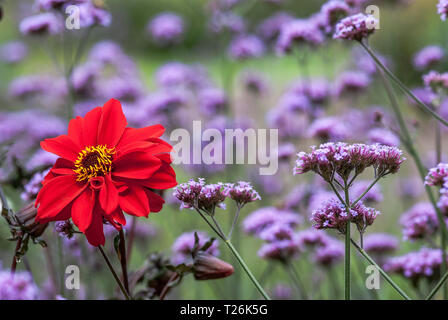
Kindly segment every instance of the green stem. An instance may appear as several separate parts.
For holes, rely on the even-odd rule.
[[[426,300],[431,300],[444,283],[448,278],[448,270],[439,281],[430,293],[425,299]]]
[[[358,251],[363,255],[366,260],[377,268],[381,274],[385,279],[402,297],[407,300],[412,300],[395,282],[391,279],[383,269],[379,267],[377,263],[357,244],[354,240],[350,239],[352,244],[353,244]]]
[[[352,208],[361,200],[379,180],[381,177],[382,176],[378,176],[368,187],[352,204],[351,205]]]
[[[446,126],[448,126],[448,122],[435,112],[428,106],[415,96],[395,75],[386,67],[382,63],[376,56],[372,50],[367,45],[360,41],[361,45],[371,57],[377,65],[384,72],[399,86],[401,90],[402,90],[420,106],[428,113],[440,122]]]
[[[263,297],[267,300],[271,300],[270,298],[261,286],[252,273],[242,258],[229,240],[226,240],[225,243],[238,261],[252,282],[258,290]]]
[[[399,107],[398,102],[388,80],[386,78],[382,70],[378,69],[379,74],[390,101],[404,139],[403,143],[412,157],[417,167],[420,176],[423,181],[425,181],[427,170],[423,164],[418,152],[414,145],[413,140],[410,134],[403,116]],[[446,226],[443,215],[438,206],[434,195],[430,187],[425,184],[425,190],[432,205],[437,214],[440,230],[442,257],[442,266],[441,271],[443,273],[448,270],[447,261],[447,255],[446,251],[447,241]],[[448,298],[448,289],[444,286],[444,297]]]
[[[348,188],[345,182],[345,203],[347,214],[347,220],[345,234],[345,300],[350,300],[351,296],[350,267],[351,263],[350,258],[350,237],[351,221],[350,206]]]
[[[235,214],[232,224],[231,228],[227,237],[229,239],[231,239],[232,234],[238,220],[240,211],[241,210],[241,206],[238,204],[237,203],[237,208]]]
[[[110,262],[104,251],[101,246],[98,246],[98,248],[102,255],[106,263],[114,278],[123,294],[126,300],[131,300],[128,294],[118,276]]]
[[[124,233],[122,228],[119,232],[120,241],[119,245],[120,257],[120,262],[122,270],[122,276],[125,288],[128,293],[130,292],[129,287],[128,275],[127,268],[127,258],[126,249],[125,238]]]

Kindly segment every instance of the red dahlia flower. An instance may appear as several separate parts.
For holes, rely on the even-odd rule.
[[[171,166],[170,152],[173,147],[159,138],[164,132],[163,125],[155,125],[139,129],[129,128],[119,101],[111,99],[102,107],[97,107],[86,114],[84,118],[78,117],[70,121],[67,135],[41,141],[41,148],[59,156],[55,164],[43,181],[43,186],[36,199],[38,210],[36,221],[43,223],[51,221],[66,220],[71,217],[74,223],[86,236],[89,243],[94,246],[104,245],[105,241],[102,222],[107,221],[118,230],[127,223],[122,211],[131,215],[148,217],[149,212],[160,212],[165,200],[149,189],[168,189],[177,185],[174,171]]]

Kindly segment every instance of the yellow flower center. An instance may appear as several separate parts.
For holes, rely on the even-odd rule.
[[[89,146],[80,152],[76,161],[75,162],[75,169],[73,170],[77,175],[76,181],[82,181],[99,176],[103,176],[111,172],[112,162],[112,157],[115,153],[115,148],[108,149],[106,145],[99,145],[97,146]]]

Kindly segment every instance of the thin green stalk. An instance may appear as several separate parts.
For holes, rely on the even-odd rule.
[[[238,261],[255,286],[263,297],[267,300],[271,300],[270,298],[258,282],[238,252],[234,247],[230,241],[231,240],[228,240],[224,241],[227,246]]]
[[[374,185],[378,182],[381,177],[382,176],[378,176],[367,188],[351,205],[352,208],[367,194]]]
[[[446,126],[448,126],[448,122],[435,112],[412,93],[412,91],[407,88],[388,68],[383,65],[381,61],[377,58],[373,51],[364,43],[360,41],[361,46],[362,46],[375,62],[379,68],[387,74],[403,91],[428,113],[440,122]]]
[[[381,274],[385,279],[402,297],[407,300],[412,300],[386,273],[359,245],[352,239],[350,239],[352,244],[353,244],[358,251],[363,255],[366,260],[377,268]]]
[[[426,300],[431,300],[438,291],[448,278],[448,270],[439,281],[433,289],[425,299]]]
[[[121,281],[118,276],[109,260],[101,246],[98,246],[98,248],[102,255],[106,263],[114,278],[118,285],[126,300],[131,300]]]
[[[351,221],[350,206],[348,188],[345,182],[345,203],[347,214],[347,219],[345,237],[345,300],[351,300],[351,280],[350,267],[351,263],[350,258],[350,234],[351,224],[350,219]]]
[[[298,296],[302,299],[304,299],[304,292],[302,284],[301,284],[299,279],[297,278],[296,277],[291,268],[291,264],[287,262],[286,261],[283,265],[285,270],[293,284],[293,286],[297,292]]]
[[[241,209],[241,207],[238,203],[234,218],[232,224],[231,228],[227,237],[229,239],[231,239],[232,234],[238,220],[240,211]]]
[[[300,277],[299,274],[296,269],[294,265],[295,264],[290,263],[290,267],[292,272],[298,283],[302,293],[303,299],[307,300],[308,298],[307,292],[305,286]]]
[[[413,140],[410,134],[403,116],[399,107],[398,102],[391,87],[382,70],[378,69],[379,74],[388,96],[393,110],[397,119],[400,129],[403,135],[404,140],[403,142],[409,153],[412,157],[417,167],[420,176],[423,181],[425,181],[427,170],[424,166],[417,150],[414,145]],[[446,249],[447,243],[446,224],[445,224],[443,215],[438,206],[434,195],[430,187],[425,184],[425,190],[432,205],[437,214],[440,230],[442,257],[442,273],[448,270]],[[448,298],[448,290],[445,285],[444,290],[444,298]]]
[[[120,257],[120,262],[122,270],[122,275],[124,286],[126,290],[128,293],[130,292],[129,287],[128,275],[127,268],[127,258],[126,249],[125,238],[124,233],[122,228],[119,232],[120,241],[119,245]]]

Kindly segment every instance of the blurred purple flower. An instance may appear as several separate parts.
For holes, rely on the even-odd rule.
[[[314,121],[309,127],[307,132],[309,137],[318,138],[321,142],[336,141],[345,140],[348,136],[348,131],[346,127],[341,119],[334,117],[322,117],[324,118],[319,118]]]
[[[383,196],[381,190],[380,184],[376,184],[363,196],[362,201],[365,203],[369,203],[369,204],[381,202],[383,200]],[[354,183],[350,189],[350,198],[353,199],[358,199],[370,185],[372,181],[366,180],[359,180],[355,182]]]
[[[165,46],[179,43],[183,35],[184,31],[184,22],[182,18],[178,15],[174,13],[170,12],[165,12],[160,14],[159,14],[150,21],[147,26],[147,30],[151,35],[154,40],[157,44]]]
[[[398,147],[400,144],[400,138],[391,131],[389,129],[381,128],[375,128],[370,130],[367,134],[369,143],[374,144],[376,143],[384,145]]]
[[[422,49],[414,56],[414,60],[413,61],[414,65],[418,70],[422,70],[427,69],[433,67],[442,60],[444,56],[444,52],[442,48],[440,46],[432,45],[426,47]]]
[[[416,285],[417,281],[423,278],[438,279],[440,272],[440,268],[443,260],[442,257],[442,251],[439,249],[421,248],[419,251],[411,252],[402,256],[395,257],[388,259],[384,266],[384,271],[399,274],[405,277],[413,280]]]
[[[18,272],[12,275],[10,271],[4,270],[6,271],[0,271],[0,300],[36,300],[38,297],[38,289],[34,282],[30,273],[26,272]]]
[[[355,94],[363,91],[367,89],[370,85],[371,81],[370,77],[366,74],[362,72],[356,71],[347,71],[340,74],[336,80],[336,84],[335,93],[337,96],[341,96],[344,94]]]
[[[171,248],[173,253],[172,260],[173,264],[192,263],[192,254],[195,244],[195,231],[187,232],[182,234],[176,239]],[[199,250],[211,238],[205,232],[197,231],[198,238],[198,242]],[[219,256],[218,243],[216,239],[212,244],[206,251],[208,253],[214,256]]]
[[[296,19],[290,22],[286,23],[281,27],[281,31],[276,45],[276,49],[278,53],[284,54],[289,52],[293,50],[294,45],[309,44],[307,45],[315,46],[320,44],[324,41],[324,37],[321,31],[311,21],[307,20]]]
[[[383,254],[388,254],[397,250],[398,246],[398,240],[394,235],[379,233],[374,234],[369,234],[365,236],[364,241],[364,248],[368,253]]]
[[[0,46],[0,61],[2,61],[9,64],[14,64],[19,62],[26,58],[28,54],[28,48],[26,44],[20,41],[13,41],[9,42],[4,44],[5,45]]]
[[[437,11],[440,16],[442,21],[445,21],[447,17],[448,11],[448,0],[439,0],[438,4],[437,5]]]
[[[285,24],[294,20],[293,16],[288,13],[284,12],[277,12],[271,16],[261,22],[261,23],[257,28],[257,32],[261,37],[267,41],[275,39],[280,33],[281,29]]]
[[[23,19],[20,24],[19,28],[21,33],[27,35],[35,35],[48,34],[52,35],[60,33],[63,29],[63,24],[61,20],[55,14],[48,12],[42,13],[32,16]]]
[[[335,31],[333,37],[335,39],[340,39],[355,40],[360,41],[365,38],[366,38],[375,31],[375,27],[378,22],[373,16],[360,13],[345,18],[336,24]]]
[[[344,246],[339,240],[332,239],[325,242],[323,246],[318,246],[315,253],[314,258],[316,262],[325,267],[329,267],[343,260],[344,256]]]
[[[239,35],[231,41],[229,46],[228,53],[231,58],[235,60],[244,60],[254,58],[258,58],[262,56],[265,52],[265,47],[263,42],[257,36],[251,35]]]
[[[299,225],[301,220],[299,215],[291,211],[287,210],[283,210],[272,207],[265,207],[257,210],[253,212],[244,219],[243,223],[243,227],[244,231],[250,234],[254,234],[259,236],[267,227],[277,223],[293,228]]]
[[[228,101],[226,94],[222,89],[216,88],[208,87],[210,88],[205,88],[199,91],[198,96],[199,105],[201,112],[209,116],[224,112],[227,109]]]
[[[421,202],[416,204],[407,211],[401,216],[400,221],[402,228],[403,236],[405,240],[413,240],[426,238],[431,236],[435,234],[438,228],[438,221],[436,213],[433,207],[430,203],[425,202]]]

